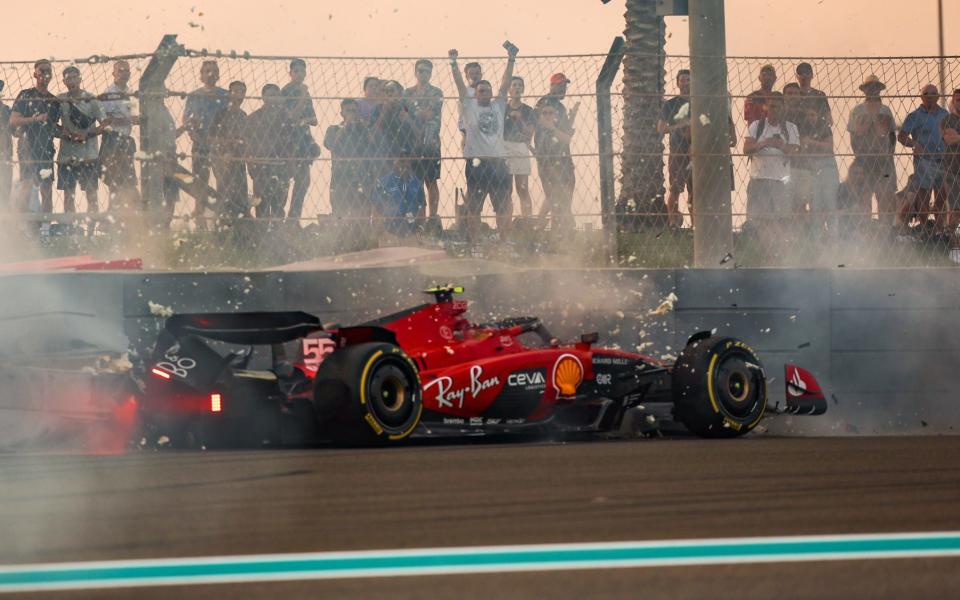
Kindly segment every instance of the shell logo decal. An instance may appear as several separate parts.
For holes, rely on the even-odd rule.
[[[569,354],[564,354],[559,357],[553,368],[553,386],[558,391],[558,396],[565,397],[575,396],[577,389],[582,382],[584,377],[584,370],[580,361],[576,356]]]

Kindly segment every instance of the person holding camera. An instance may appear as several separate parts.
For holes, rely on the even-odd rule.
[[[64,213],[75,213],[75,192],[78,185],[84,192],[86,196],[88,212],[99,212],[98,193],[100,173],[99,152],[99,137],[103,131],[101,123],[106,117],[100,101],[90,93],[81,88],[81,74],[78,68],[72,65],[63,69],[63,82],[68,91],[58,97],[60,101],[61,137],[58,157],[57,188],[64,193]]]
[[[747,218],[755,224],[767,223],[789,215],[792,207],[787,191],[787,183],[790,178],[789,156],[799,152],[799,135],[796,125],[783,119],[784,102],[782,94],[778,92],[770,92],[768,96],[766,116],[750,124],[743,146],[743,152],[750,157],[750,179],[747,190]]]

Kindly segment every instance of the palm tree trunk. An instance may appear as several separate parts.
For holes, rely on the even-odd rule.
[[[661,106],[665,75],[664,64],[665,31],[663,17],[656,15],[656,0],[627,0],[625,18],[626,53],[623,62],[624,125],[620,182],[621,186],[617,209],[625,224],[635,224],[646,221],[660,222],[660,216],[650,219],[630,217],[630,213],[665,213],[664,196],[663,140],[655,129]]]

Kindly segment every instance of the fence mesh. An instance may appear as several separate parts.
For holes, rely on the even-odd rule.
[[[443,98],[439,114],[431,115],[416,94],[394,98],[393,83],[374,93],[378,106],[368,124],[371,150],[361,151],[342,144],[331,154],[342,120],[341,103],[345,98],[363,99],[365,77],[398,82],[403,91],[416,84],[415,58],[305,57],[304,93],[310,101],[298,104],[287,95],[274,115],[264,101],[264,85],[286,86],[290,81],[290,57],[187,54],[178,59],[166,80],[165,104],[178,131],[166,161],[170,215],[139,221],[128,214],[139,210],[141,200],[127,201],[99,180],[101,219],[77,224],[64,211],[64,195],[55,182],[51,231],[68,234],[46,238],[41,252],[134,252],[144,255],[151,266],[185,268],[267,266],[333,252],[401,243],[436,245],[458,254],[479,252],[512,259],[554,251],[580,253],[583,260],[602,262],[609,255],[602,235],[595,80],[607,55],[518,57],[514,74],[524,79],[523,102],[533,108],[550,90],[550,76],[562,72],[570,81],[563,105],[568,112],[578,105],[567,150],[564,135],[545,131],[541,113],[526,116],[533,130],[516,137],[529,142],[509,167],[529,173],[530,209],[511,176],[511,231],[499,237],[493,199],[483,204],[484,226],[472,239],[463,219],[472,160],[465,159],[456,88],[446,57],[434,57],[431,82]],[[756,162],[742,152],[747,126],[743,103],[757,87],[761,66],[770,64],[777,70],[776,92],[795,79],[795,67],[803,58],[727,58],[730,114],[735,132],[732,161],[735,262],[743,266],[810,265],[949,265],[952,222],[936,193],[930,205],[895,218],[917,184],[911,151],[903,146],[854,148],[850,114],[865,99],[858,87],[872,74],[887,86],[880,94],[897,132],[918,104],[921,86],[939,81],[939,58],[812,58],[813,86],[826,93],[832,119],[833,156],[811,156],[807,144],[790,162],[787,190],[789,207],[758,228],[748,226],[747,191]],[[689,192],[683,191],[673,224],[664,212],[638,215],[638,207],[618,205],[615,255],[623,264],[676,267],[693,263]],[[234,121],[199,111],[199,118],[183,120],[189,94],[200,88],[203,63],[215,59],[219,70],[219,88],[238,80],[246,85],[245,118]],[[627,112],[622,80],[619,75],[611,90],[615,172],[620,173],[624,135],[657,135],[657,115]],[[78,66],[84,90],[100,96],[113,81],[114,61],[98,56],[92,61],[54,61],[50,91],[64,94],[63,68]],[[33,63],[0,63],[6,105],[33,84]],[[459,67],[478,61],[495,95],[508,62],[504,56],[459,59]],[[676,91],[675,74],[690,65],[688,57],[665,57],[665,103]],[[408,166],[415,177],[431,173],[430,158],[440,155],[436,190],[405,178]],[[836,165],[834,204],[817,199],[814,184],[831,180],[829,162]],[[152,55],[126,56],[133,73],[128,87],[134,91]],[[663,152],[647,158],[663,166],[664,182],[670,182],[671,144],[665,135]],[[564,190],[557,188],[557,179],[574,186],[569,221],[562,219]],[[944,58],[946,87],[952,91],[960,59]],[[339,169],[362,173],[351,179],[345,197],[334,173]],[[139,178],[147,162],[160,160],[140,150],[132,162]],[[19,139],[5,165],[16,185]],[[82,215],[92,207],[79,189],[75,209]],[[38,190],[28,189],[23,198],[36,210]],[[210,189],[200,185],[206,158]],[[317,124],[297,126],[311,117],[304,107],[311,107]],[[805,159],[820,166],[799,174]],[[572,173],[557,173],[558,165],[572,165]],[[439,152],[429,149],[431,138],[439,143]],[[5,201],[19,211],[18,198]],[[786,107],[798,115],[801,103]],[[128,100],[135,115],[139,100]],[[718,184],[704,180],[699,189]]]

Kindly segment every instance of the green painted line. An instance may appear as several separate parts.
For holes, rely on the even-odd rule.
[[[960,556],[960,532],[929,533],[658,541],[406,550],[210,557],[29,565],[0,567],[0,592],[51,589],[87,589],[152,585],[186,585],[204,583],[488,572],[603,568],[760,562],[782,562],[812,560],[857,560],[899,557]]]

